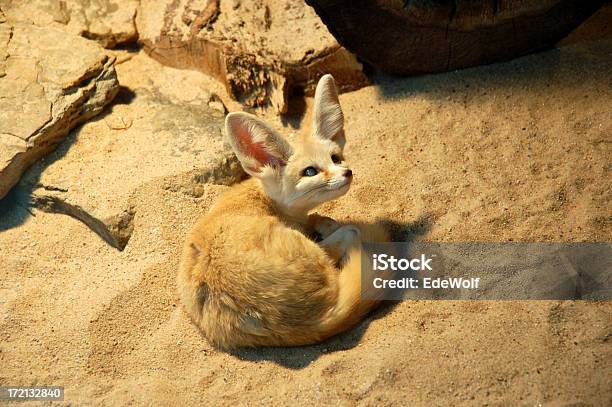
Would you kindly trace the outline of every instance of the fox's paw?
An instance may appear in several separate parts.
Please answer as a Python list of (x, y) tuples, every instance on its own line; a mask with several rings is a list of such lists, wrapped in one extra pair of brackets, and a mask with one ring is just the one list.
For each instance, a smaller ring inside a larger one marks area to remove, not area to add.
[(356, 226), (352, 225), (345, 225), (347, 226), (343, 226), (344, 234), (349, 241), (353, 244), (359, 244), (361, 237), (361, 233), (360, 229)]
[(319, 244), (335, 262), (339, 266), (345, 263), (348, 259), (351, 249), (357, 247), (361, 241), (361, 234), (358, 227), (351, 225), (343, 225), (326, 238), (319, 243)]
[(316, 233), (320, 235), (321, 239), (322, 240), (326, 238), (340, 228), (342, 225), (334, 220), (334, 219), (316, 214), (314, 214), (309, 216), (309, 222)]

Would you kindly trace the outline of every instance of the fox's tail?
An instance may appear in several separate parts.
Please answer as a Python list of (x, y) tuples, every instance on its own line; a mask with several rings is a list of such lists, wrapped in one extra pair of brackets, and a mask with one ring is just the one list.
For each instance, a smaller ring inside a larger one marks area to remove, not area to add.
[[(366, 314), (379, 305), (383, 292), (378, 293), (378, 297), (365, 299), (362, 295), (362, 247), (359, 245), (351, 250), (349, 259), (345, 264), (339, 275), (337, 303), (322, 319), (319, 324), (320, 331), (322, 337), (329, 337), (346, 330), (357, 324)], [(376, 224), (354, 224), (361, 230), (361, 242), (389, 242), (389, 233), (381, 226)]]
[[(305, 302), (300, 304), (303, 307), (321, 310), (327, 308), (326, 311), (313, 313), (313, 320), (305, 321), (301, 326), (288, 324), (280, 318), (268, 318), (265, 312), (249, 312), (238, 307), (235, 302), (228, 302), (229, 297), (210, 291), (207, 285), (200, 282), (205, 280), (200, 274), (202, 266), (196, 267), (196, 259), (207, 258), (206, 253), (197, 256), (193, 251), (206, 250), (206, 245), (196, 246), (189, 242), (185, 247), (178, 277), (178, 288), (187, 312), (209, 340), (216, 346), (227, 349), (248, 346), (294, 346), (307, 345), (319, 342), (348, 329), (359, 323), (365, 315), (380, 303), (380, 298), (363, 299), (361, 286), (362, 276), (362, 245), (357, 245), (351, 250), (348, 260), (340, 271), (334, 268), (329, 270), (329, 276), (334, 279), (334, 289), (330, 290), (323, 307), (321, 303), (312, 304), (313, 299), (302, 295), (298, 288), (290, 287), (299, 300)], [(360, 229), (361, 242), (389, 242), (389, 236), (383, 226), (374, 224), (353, 224)], [(267, 304), (271, 307), (283, 307), (282, 304)], [(286, 305), (282, 312), (291, 313), (293, 309), (286, 310)]]

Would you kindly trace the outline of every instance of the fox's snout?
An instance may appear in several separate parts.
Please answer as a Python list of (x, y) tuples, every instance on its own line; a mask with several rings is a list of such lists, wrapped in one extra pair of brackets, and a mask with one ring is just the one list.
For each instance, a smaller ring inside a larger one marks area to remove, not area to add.
[(352, 181), (353, 177), (352, 170), (350, 169), (343, 169), (337, 173), (339, 174), (333, 177), (332, 176), (332, 181), (335, 181), (345, 185), (349, 185)]
[(336, 179), (348, 181), (352, 180), (352, 178), (353, 174), (351, 169), (343, 167), (340, 168), (336, 170), (324, 170), (325, 175), (326, 173), (326, 178), (330, 180)]

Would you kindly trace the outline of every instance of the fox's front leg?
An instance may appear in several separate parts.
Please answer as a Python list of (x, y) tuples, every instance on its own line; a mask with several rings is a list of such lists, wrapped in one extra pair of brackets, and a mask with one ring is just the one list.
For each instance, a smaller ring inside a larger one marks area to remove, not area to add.
[(360, 244), (360, 232), (357, 227), (350, 225), (340, 227), (319, 243), (319, 244), (335, 261), (338, 266), (341, 266), (344, 262), (348, 260), (350, 249)]

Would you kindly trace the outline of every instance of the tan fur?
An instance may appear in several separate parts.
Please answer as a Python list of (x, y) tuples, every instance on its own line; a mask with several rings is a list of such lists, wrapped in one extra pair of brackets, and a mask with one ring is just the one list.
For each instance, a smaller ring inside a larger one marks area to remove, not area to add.
[[(341, 114), (332, 77), (327, 74), (316, 89), (321, 103), (334, 105), (315, 105), (315, 111), (333, 113), (331, 118), (322, 113), (315, 119), (327, 124), (336, 133), (331, 135), (319, 134), (325, 126), (315, 126), (315, 132), (291, 145), (255, 117), (242, 113), (228, 114), (226, 129), (236, 153), (245, 168), (254, 177), (233, 187), (222, 196), (210, 212), (198, 221), (186, 239), (178, 275), (179, 294), (187, 312), (211, 343), (222, 348), (253, 346), (292, 346), (316, 343), (354, 326), (377, 302), (361, 300), (361, 241), (386, 241), (389, 237), (381, 227), (369, 225), (341, 225), (328, 218), (308, 214), (309, 210), (324, 201), (336, 198), (347, 192), (352, 177), (345, 163), (332, 163), (331, 154), (342, 155), (344, 133), (341, 123), (334, 122)], [(315, 176), (303, 176), (303, 168), (314, 165), (320, 172)], [(324, 239), (317, 244), (311, 237), (319, 233)]]

